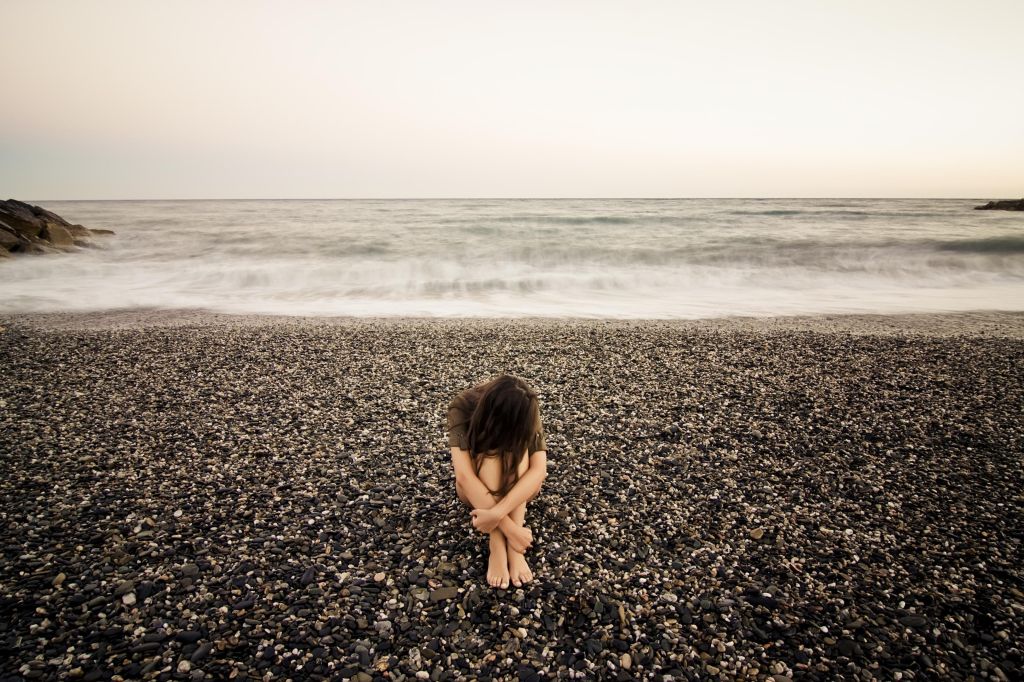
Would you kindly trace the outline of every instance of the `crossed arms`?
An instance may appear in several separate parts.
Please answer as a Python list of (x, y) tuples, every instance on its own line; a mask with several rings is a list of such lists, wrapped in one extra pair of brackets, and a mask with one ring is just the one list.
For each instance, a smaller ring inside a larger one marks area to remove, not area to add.
[(537, 494), (546, 476), (546, 451), (538, 451), (530, 454), (528, 468), (515, 485), (504, 497), (497, 501), (475, 473), (469, 452), (457, 447), (452, 447), (451, 452), (456, 481), (473, 507), (472, 514), (474, 527), (481, 532), (489, 533), (496, 529), (503, 533), (511, 549), (523, 553), (532, 542), (532, 533), (529, 528), (514, 521), (509, 514)]

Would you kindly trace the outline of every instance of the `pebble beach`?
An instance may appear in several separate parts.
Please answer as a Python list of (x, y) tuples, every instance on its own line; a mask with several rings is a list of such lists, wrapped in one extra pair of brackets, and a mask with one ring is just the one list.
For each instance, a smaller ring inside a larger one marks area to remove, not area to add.
[[(1024, 315), (1010, 313), (673, 321), (285, 318), (135, 311), (124, 313), (8, 316), (0, 319), (0, 680), (411, 680), (415, 679), (802, 680), (1020, 679), (1024, 674)], [(526, 517), (536, 539), (527, 556), (537, 580), (524, 587), (493, 591), (485, 584), (486, 542), (456, 498), (444, 430), (446, 405), (459, 390), (506, 370), (526, 378), (540, 395), (548, 446), (548, 478)]]

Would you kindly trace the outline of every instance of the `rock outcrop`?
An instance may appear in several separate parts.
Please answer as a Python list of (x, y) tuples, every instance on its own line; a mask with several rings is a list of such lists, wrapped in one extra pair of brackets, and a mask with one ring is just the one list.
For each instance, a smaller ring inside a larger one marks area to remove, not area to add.
[(72, 224), (60, 216), (43, 208), (19, 201), (11, 199), (6, 201), (0, 201), (0, 259), (18, 253), (45, 253), (75, 250), (81, 247), (92, 247), (96, 245), (92, 238), (98, 235), (111, 235), (114, 231), (102, 229), (92, 229), (76, 224)]
[(1024, 211), (1024, 199), (1018, 200), (1007, 200), (991, 201), (984, 205), (975, 207), (976, 210), (999, 210)]

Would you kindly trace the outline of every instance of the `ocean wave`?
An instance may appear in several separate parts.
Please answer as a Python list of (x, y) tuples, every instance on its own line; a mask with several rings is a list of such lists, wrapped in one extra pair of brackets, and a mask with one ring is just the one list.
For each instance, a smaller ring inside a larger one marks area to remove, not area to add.
[(101, 249), (35, 258), (16, 258), (0, 264), (0, 312), (109, 309), (131, 307), (193, 307), (235, 312), (302, 314), (457, 314), (643, 317), (802, 312), (1020, 308), (1024, 299), (1024, 235), (952, 202), (870, 201), (500, 201), (480, 202), (80, 202), (52, 208), (75, 222), (118, 232)]
[(17, 281), (0, 284), (4, 312), (90, 311), (135, 308), (199, 308), (231, 313), (256, 313), (297, 315), (387, 315), (584, 316), (634, 318), (833, 312), (871, 312), (925, 310), (1019, 309), (1023, 280), (1006, 279), (987, 272), (892, 267), (872, 273), (863, 268), (844, 271), (788, 267), (757, 268), (702, 266), (675, 268), (595, 267), (540, 271), (507, 264), (471, 264), (423, 259), (398, 263), (389, 268), (366, 265), (348, 269), (335, 262), (274, 262), (224, 263), (211, 260), (167, 263), (155, 269), (152, 264), (90, 269), (66, 263), (48, 273), (24, 273)]
[(873, 218), (883, 219), (890, 218), (939, 218), (948, 215), (940, 212), (922, 211), (890, 211), (864, 210), (841, 208), (831, 209), (810, 208), (806, 209), (771, 209), (761, 210), (739, 209), (721, 212), (728, 215), (746, 216), (785, 217), (796, 216), (812, 218), (842, 218), (858, 220)]
[(804, 215), (809, 212), (803, 210), (781, 209), (757, 210), (742, 209), (723, 211), (723, 213), (730, 215), (749, 216), (781, 216)]
[(808, 238), (787, 240), (765, 237), (752, 237), (744, 240), (691, 240), (676, 246), (640, 246), (617, 243), (590, 242), (565, 244), (555, 243), (521, 244), (508, 247), (493, 255), (509, 262), (545, 269), (556, 269), (592, 265), (613, 265), (627, 267), (688, 267), (705, 265), (726, 268), (805, 268), (848, 272), (858, 270), (873, 272), (940, 269), (944, 270), (977, 269), (1020, 275), (1024, 273), (1024, 238), (1002, 238), (946, 240), (926, 239), (921, 240), (829, 241)]
[(1024, 254), (1024, 235), (1020, 236), (1001, 236), (984, 238), (952, 240), (938, 243), (934, 247), (940, 250), (964, 253), (995, 254)]
[(536, 223), (543, 224), (568, 225), (628, 225), (638, 223), (638, 218), (629, 216), (613, 215), (569, 215), (547, 214), (515, 214), (511, 215), (499, 215), (488, 219), (494, 222), (505, 224), (532, 224)]

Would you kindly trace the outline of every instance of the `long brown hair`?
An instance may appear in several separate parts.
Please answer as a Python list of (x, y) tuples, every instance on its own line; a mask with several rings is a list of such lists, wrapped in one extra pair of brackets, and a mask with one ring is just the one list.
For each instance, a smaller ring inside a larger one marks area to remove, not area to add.
[(477, 476), (486, 454), (494, 452), (501, 457), (501, 487), (494, 494), (503, 498), (519, 480), (519, 465), (537, 430), (539, 417), (539, 401), (536, 393), (520, 378), (505, 374), (475, 388), (478, 398), (467, 429), (467, 437), (469, 450)]

